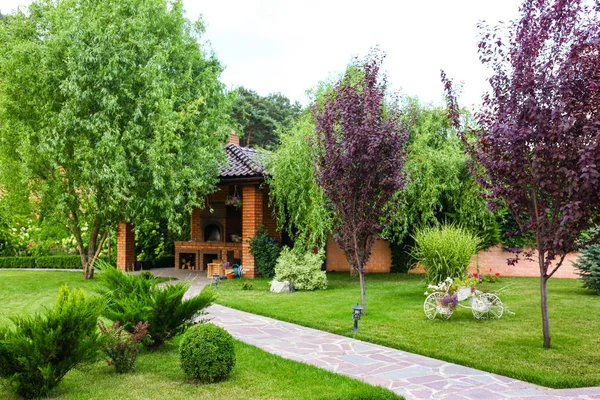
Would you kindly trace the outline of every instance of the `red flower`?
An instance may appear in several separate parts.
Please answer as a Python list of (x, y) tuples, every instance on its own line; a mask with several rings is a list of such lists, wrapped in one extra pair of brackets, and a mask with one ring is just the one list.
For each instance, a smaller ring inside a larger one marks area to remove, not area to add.
[(500, 273), (496, 273), (495, 276), (498, 276), (496, 277), (500, 276)]
[(471, 289), (472, 294), (473, 293), (477, 290), (473, 287)]
[(473, 273), (473, 277), (477, 277), (478, 276), (477, 273)]
[(489, 281), (492, 282), (493, 280), (492, 276), (491, 278), (490, 276)]

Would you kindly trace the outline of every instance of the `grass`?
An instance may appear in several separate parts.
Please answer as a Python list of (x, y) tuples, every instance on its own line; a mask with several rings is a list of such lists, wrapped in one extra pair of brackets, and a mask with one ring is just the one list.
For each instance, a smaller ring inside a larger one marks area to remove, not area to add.
[(355, 334), (350, 331), (352, 325), (351, 306), (361, 300), (358, 279), (342, 273), (328, 273), (329, 286), (326, 290), (288, 294), (269, 293), (269, 279), (254, 279), (253, 290), (241, 290), (242, 280), (225, 281), (220, 284), (217, 302), (223, 305), (278, 319), (440, 359), (555, 388), (600, 386), (600, 297), (581, 288), (581, 282), (570, 279), (551, 279), (548, 285), (550, 325), (552, 337), (552, 349), (543, 349), (539, 289), (539, 280), (535, 278), (503, 278), (501, 283), (490, 285), (490, 289), (501, 288), (510, 285), (500, 298), (517, 314), (504, 316), (499, 320), (478, 321), (474, 319), (470, 310), (459, 308), (448, 321), (426, 319), (422, 309), (426, 287), (420, 275), (392, 274), (373, 274), (366, 277), (367, 315), (362, 317), (359, 331)]
[[(188, 380), (179, 366), (177, 347), (178, 337), (153, 352), (143, 351), (136, 362), (136, 372), (132, 374), (118, 375), (103, 360), (80, 367), (68, 373), (60, 384), (51, 394), (51, 399), (102, 399), (113, 398), (136, 399), (190, 399), (195, 398), (230, 399), (399, 399), (393, 392), (311, 366), (282, 358), (265, 352), (255, 347), (236, 341), (237, 363), (230, 377), (223, 382), (200, 385)], [(3, 311), (0, 315), (0, 324), (8, 323), (7, 315), (33, 313), (44, 307), (51, 307), (60, 285), (66, 283), (71, 287), (81, 287), (88, 291), (94, 290), (99, 285), (97, 281), (82, 281), (81, 272), (37, 271), (0, 271), (0, 301)], [(16, 399), (6, 388), (0, 385), (0, 399)]]

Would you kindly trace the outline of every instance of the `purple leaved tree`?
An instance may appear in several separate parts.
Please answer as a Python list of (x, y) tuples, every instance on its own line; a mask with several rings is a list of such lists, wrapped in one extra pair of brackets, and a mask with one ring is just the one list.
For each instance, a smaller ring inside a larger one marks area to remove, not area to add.
[(365, 61), (355, 60), (344, 76), (325, 97), (323, 103), (314, 105), (312, 109), (316, 124), (316, 157), (317, 177), (335, 214), (334, 239), (345, 254), (349, 263), (360, 279), (362, 306), (366, 314), (365, 287), (365, 266), (370, 256), (376, 235), (382, 231), (381, 223), (393, 195), (404, 187), (404, 178), (401, 171), (404, 165), (409, 128), (400, 111), (398, 99), (386, 98), (387, 80), (379, 71), (384, 54), (374, 50)]
[[(566, 255), (578, 248), (578, 240), (582, 232), (600, 223), (600, 22), (597, 11), (588, 7), (580, 0), (525, 0), (520, 8), (520, 20), (510, 25), (506, 40), (498, 27), (493, 31), (483, 26), (479, 50), (481, 62), (492, 67), (491, 90), (483, 99), (483, 106), (476, 116), (479, 127), (462, 136), (474, 161), (480, 184), (487, 189), (493, 204), (501, 202), (507, 206), (523, 232), (531, 232), (533, 253), (525, 254), (529, 258), (538, 258), (544, 347), (551, 347), (547, 299), (547, 282), (562, 265)], [(449, 80), (441, 73), (445, 85), (450, 115), (456, 126), (460, 125), (456, 100)], [(515, 250), (516, 257), (508, 262), (517, 262), (520, 254)]]

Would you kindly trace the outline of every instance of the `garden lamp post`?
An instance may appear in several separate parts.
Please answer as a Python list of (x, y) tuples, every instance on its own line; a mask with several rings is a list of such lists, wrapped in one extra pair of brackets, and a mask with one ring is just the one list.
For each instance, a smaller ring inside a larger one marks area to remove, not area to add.
[(215, 289), (218, 289), (218, 285), (219, 283), (220, 277), (218, 273), (214, 273), (213, 276), (213, 281)]
[(354, 327), (353, 325), (352, 331), (357, 331), (358, 329), (358, 322), (360, 319), (363, 309), (363, 307), (359, 306), (358, 303), (354, 306), (352, 306), (352, 314), (354, 322)]

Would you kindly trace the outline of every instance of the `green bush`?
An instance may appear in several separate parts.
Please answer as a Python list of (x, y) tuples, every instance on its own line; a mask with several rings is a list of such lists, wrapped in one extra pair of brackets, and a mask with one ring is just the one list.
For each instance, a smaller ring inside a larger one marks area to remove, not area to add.
[(39, 268), (45, 268), (68, 269), (81, 269), (81, 259), (79, 255), (69, 255), (65, 256), (41, 256), (36, 259), (36, 266)]
[(269, 236), (268, 232), (262, 224), (255, 235), (249, 240), (250, 252), (254, 256), (255, 265), (260, 275), (264, 277), (271, 277), (274, 275), (274, 271), (278, 257), (279, 257), (281, 250), (275, 239)]
[(0, 268), (35, 268), (36, 264), (35, 263), (35, 257), (0, 257)]
[(284, 247), (278, 259), (275, 269), (275, 279), (281, 282), (286, 280), (291, 282), (295, 290), (306, 290), (325, 289), (327, 286), (326, 272), (321, 270), (324, 260), (324, 253), (322, 249), (317, 253), (312, 252), (297, 254), (299, 252), (289, 249), (288, 247)]
[(99, 298), (87, 298), (82, 289), (70, 291), (64, 286), (59, 289), (57, 302), (53, 309), (31, 317), (10, 317), (16, 328), (0, 327), (0, 374), (18, 395), (27, 398), (46, 396), (51, 389), (58, 385), (63, 376), (78, 364), (92, 356), (98, 350), (98, 337), (96, 325), (103, 303)]
[(209, 289), (203, 291), (197, 296), (184, 300), (182, 300), (190, 285), (182, 282), (175, 284), (167, 283), (159, 284), (164, 281), (149, 274), (135, 274), (125, 273), (103, 262), (99, 262), (98, 266), (104, 272), (98, 276), (106, 289), (110, 301), (104, 312), (104, 316), (114, 321), (118, 321), (131, 333), (139, 321), (148, 321), (149, 325), (148, 332), (152, 341), (145, 342), (148, 346), (155, 347), (162, 345), (166, 339), (179, 333), (196, 318), (203, 314), (202, 310), (211, 304), (214, 299), (214, 293)]
[(579, 274), (584, 283), (584, 287), (595, 291), (600, 295), (600, 244), (593, 244), (584, 248), (581, 255), (576, 262), (573, 263), (573, 266), (579, 269)]
[(236, 360), (233, 337), (226, 330), (210, 323), (194, 325), (186, 332), (181, 341), (179, 351), (181, 365), (186, 374), (197, 379), (202, 382), (213, 382), (221, 380), (227, 377), (235, 365)]
[(481, 243), (481, 239), (466, 229), (453, 224), (436, 227), (425, 227), (417, 230), (413, 237), (415, 241), (415, 246), (411, 253), (412, 257), (418, 262), (422, 264), (426, 272), (426, 281), (430, 284), (436, 284), (444, 280), (448, 277), (457, 278), (462, 276), (470, 262), (471, 257), (476, 253)]

